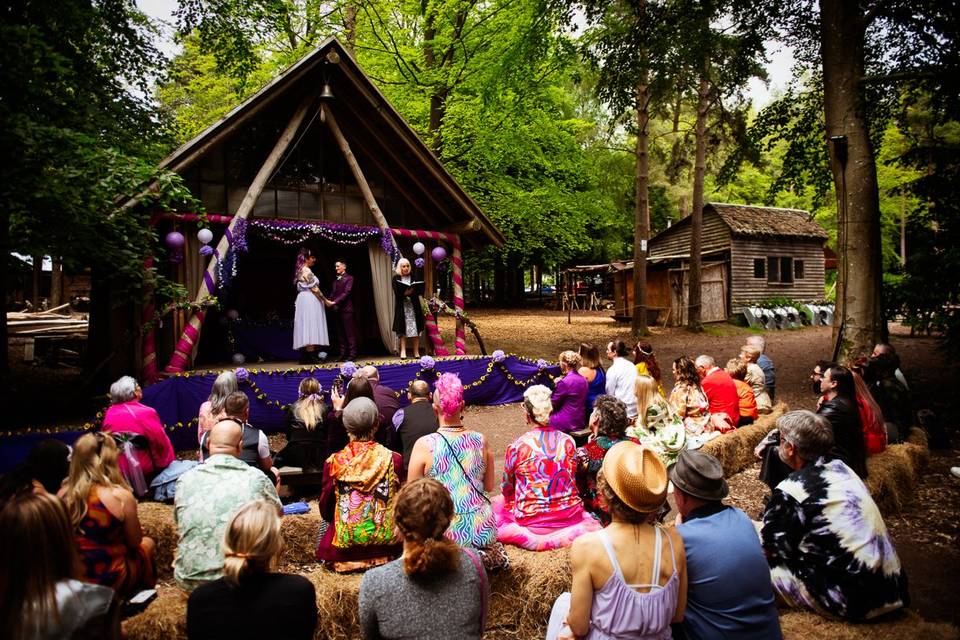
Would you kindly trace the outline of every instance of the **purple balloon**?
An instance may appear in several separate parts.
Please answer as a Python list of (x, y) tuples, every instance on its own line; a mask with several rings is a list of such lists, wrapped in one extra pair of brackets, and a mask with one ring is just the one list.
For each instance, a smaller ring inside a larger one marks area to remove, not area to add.
[(431, 253), (432, 257), (435, 262), (441, 262), (446, 258), (447, 254), (445, 248), (438, 246), (433, 249)]
[(180, 248), (184, 246), (185, 242), (184, 236), (180, 233), (176, 231), (172, 231), (167, 234), (165, 238), (165, 242), (168, 247), (172, 249)]

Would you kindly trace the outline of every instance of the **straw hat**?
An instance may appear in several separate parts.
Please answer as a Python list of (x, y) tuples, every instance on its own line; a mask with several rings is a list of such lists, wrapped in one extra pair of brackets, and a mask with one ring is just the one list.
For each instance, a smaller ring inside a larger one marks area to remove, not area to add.
[(658, 510), (666, 499), (668, 482), (667, 471), (657, 455), (651, 449), (631, 441), (623, 441), (610, 448), (604, 457), (602, 467), (604, 479), (618, 498), (635, 511), (642, 513), (649, 513)]

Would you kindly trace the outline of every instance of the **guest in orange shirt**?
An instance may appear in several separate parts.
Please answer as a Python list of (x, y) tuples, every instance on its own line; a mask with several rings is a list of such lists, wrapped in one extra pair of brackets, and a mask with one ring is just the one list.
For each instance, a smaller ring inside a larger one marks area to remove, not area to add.
[(728, 360), (725, 369), (733, 380), (737, 390), (739, 401), (739, 420), (737, 426), (740, 427), (752, 424), (759, 416), (756, 398), (751, 387), (744, 381), (747, 371), (746, 363), (737, 358)]

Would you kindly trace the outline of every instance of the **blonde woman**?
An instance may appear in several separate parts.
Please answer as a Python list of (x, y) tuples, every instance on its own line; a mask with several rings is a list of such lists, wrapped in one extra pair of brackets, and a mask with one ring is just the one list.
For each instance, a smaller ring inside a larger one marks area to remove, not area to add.
[(763, 371), (757, 362), (762, 352), (759, 348), (749, 345), (741, 347), (740, 358), (747, 366), (747, 371), (744, 381), (750, 386), (753, 391), (757, 406), (757, 410), (759, 414), (768, 414), (772, 412), (772, 403), (770, 397), (765, 388), (765, 376)]
[(626, 430), (627, 436), (637, 440), (655, 451), (665, 465), (671, 465), (686, 445), (686, 432), (681, 418), (674, 413), (666, 399), (660, 394), (658, 381), (650, 375), (638, 375), (635, 384), (635, 391), (637, 399), (638, 414), (633, 425)]
[(277, 454), (274, 461), (276, 467), (291, 466), (309, 469), (322, 469), (327, 455), (326, 445), (327, 433), (324, 417), (327, 412), (327, 406), (321, 393), (322, 389), (318, 381), (312, 377), (306, 377), (299, 383), (298, 400), (287, 409), (287, 446)]
[(153, 539), (143, 535), (138, 516), (136, 500), (120, 474), (118, 463), (119, 451), (112, 436), (101, 433), (83, 435), (75, 444), (67, 480), (59, 494), (63, 499), (74, 530), (75, 539), (85, 570), (84, 579), (89, 582), (111, 587), (121, 596), (132, 594), (145, 587), (152, 587), (156, 582), (153, 560), (156, 545)]
[(586, 401), (589, 388), (589, 384), (579, 371), (582, 361), (581, 356), (576, 352), (569, 350), (558, 355), (562, 377), (556, 381), (556, 387), (551, 396), (553, 411), (550, 418), (550, 425), (560, 431), (569, 432), (576, 431), (584, 428), (586, 424)]
[(419, 353), (419, 336), (424, 327), (424, 320), (421, 302), (421, 297), (424, 291), (424, 284), (421, 274), (419, 278), (412, 276), (412, 269), (410, 261), (402, 257), (397, 264), (393, 281), (395, 304), (393, 330), (398, 336), (400, 348), (400, 359), (407, 359), (407, 340), (410, 339), (413, 357), (417, 357)]
[(317, 620), (317, 610), (315, 590), (312, 584), (302, 576), (274, 572), (283, 544), (277, 506), (259, 499), (241, 507), (226, 526), (223, 544), (224, 558), (223, 577), (199, 587), (189, 596), (187, 614), (187, 634), (192, 638), (235, 640), (241, 637), (308, 639), (313, 638)]

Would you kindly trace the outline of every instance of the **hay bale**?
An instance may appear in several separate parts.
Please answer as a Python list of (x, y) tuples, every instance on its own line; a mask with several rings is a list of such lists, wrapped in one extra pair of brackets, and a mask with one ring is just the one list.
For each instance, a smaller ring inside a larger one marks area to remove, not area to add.
[(929, 451), (925, 434), (922, 430), (914, 428), (910, 434), (906, 443), (889, 446), (883, 453), (867, 457), (868, 474), (866, 485), (882, 513), (899, 513), (912, 498), (916, 489), (920, 474), (929, 461)]
[[(157, 541), (156, 563), (160, 579), (172, 576), (172, 564), (178, 541), (177, 530), (171, 505), (153, 502), (146, 502), (138, 504), (138, 512), (144, 534)], [(316, 562), (315, 553), (320, 520), (316, 505), (311, 505), (311, 512), (303, 515), (284, 516), (281, 521), (281, 531), (284, 538), (284, 549), (280, 559), (280, 565), (302, 565)]]
[(785, 403), (779, 402), (770, 414), (762, 415), (755, 423), (724, 434), (704, 444), (701, 450), (714, 456), (721, 462), (726, 477), (730, 477), (755, 463), (756, 459), (753, 451), (756, 446), (776, 425), (776, 420), (789, 410)]
[(178, 540), (172, 505), (155, 502), (143, 502), (138, 504), (138, 516), (145, 535), (155, 540), (157, 544), (155, 563), (160, 579), (169, 578), (172, 574), (172, 565)]
[(123, 630), (127, 636), (128, 640), (164, 640), (187, 637), (186, 628), (187, 601), (188, 597), (186, 593), (174, 586), (158, 585), (157, 590), (158, 594), (156, 599), (142, 612), (130, 618), (123, 622)]
[(563, 592), (570, 590), (571, 576), (568, 548), (542, 552), (533, 552), (510, 546), (506, 547), (512, 565), (508, 571), (490, 576), (490, 608), (488, 626), (491, 637), (531, 638), (543, 637), (554, 600)]
[(925, 621), (917, 614), (909, 610), (883, 617), (879, 620), (860, 624), (853, 624), (830, 620), (809, 612), (789, 610), (781, 612), (780, 619), (784, 640), (897, 640), (901, 638), (916, 637), (926, 640), (958, 640), (960, 633), (953, 625), (942, 623), (933, 623)]
[(318, 611), (318, 624), (313, 637), (318, 640), (347, 640), (360, 637), (358, 606), (359, 589), (363, 574), (339, 574), (319, 566), (313, 571), (303, 574), (315, 587)]

